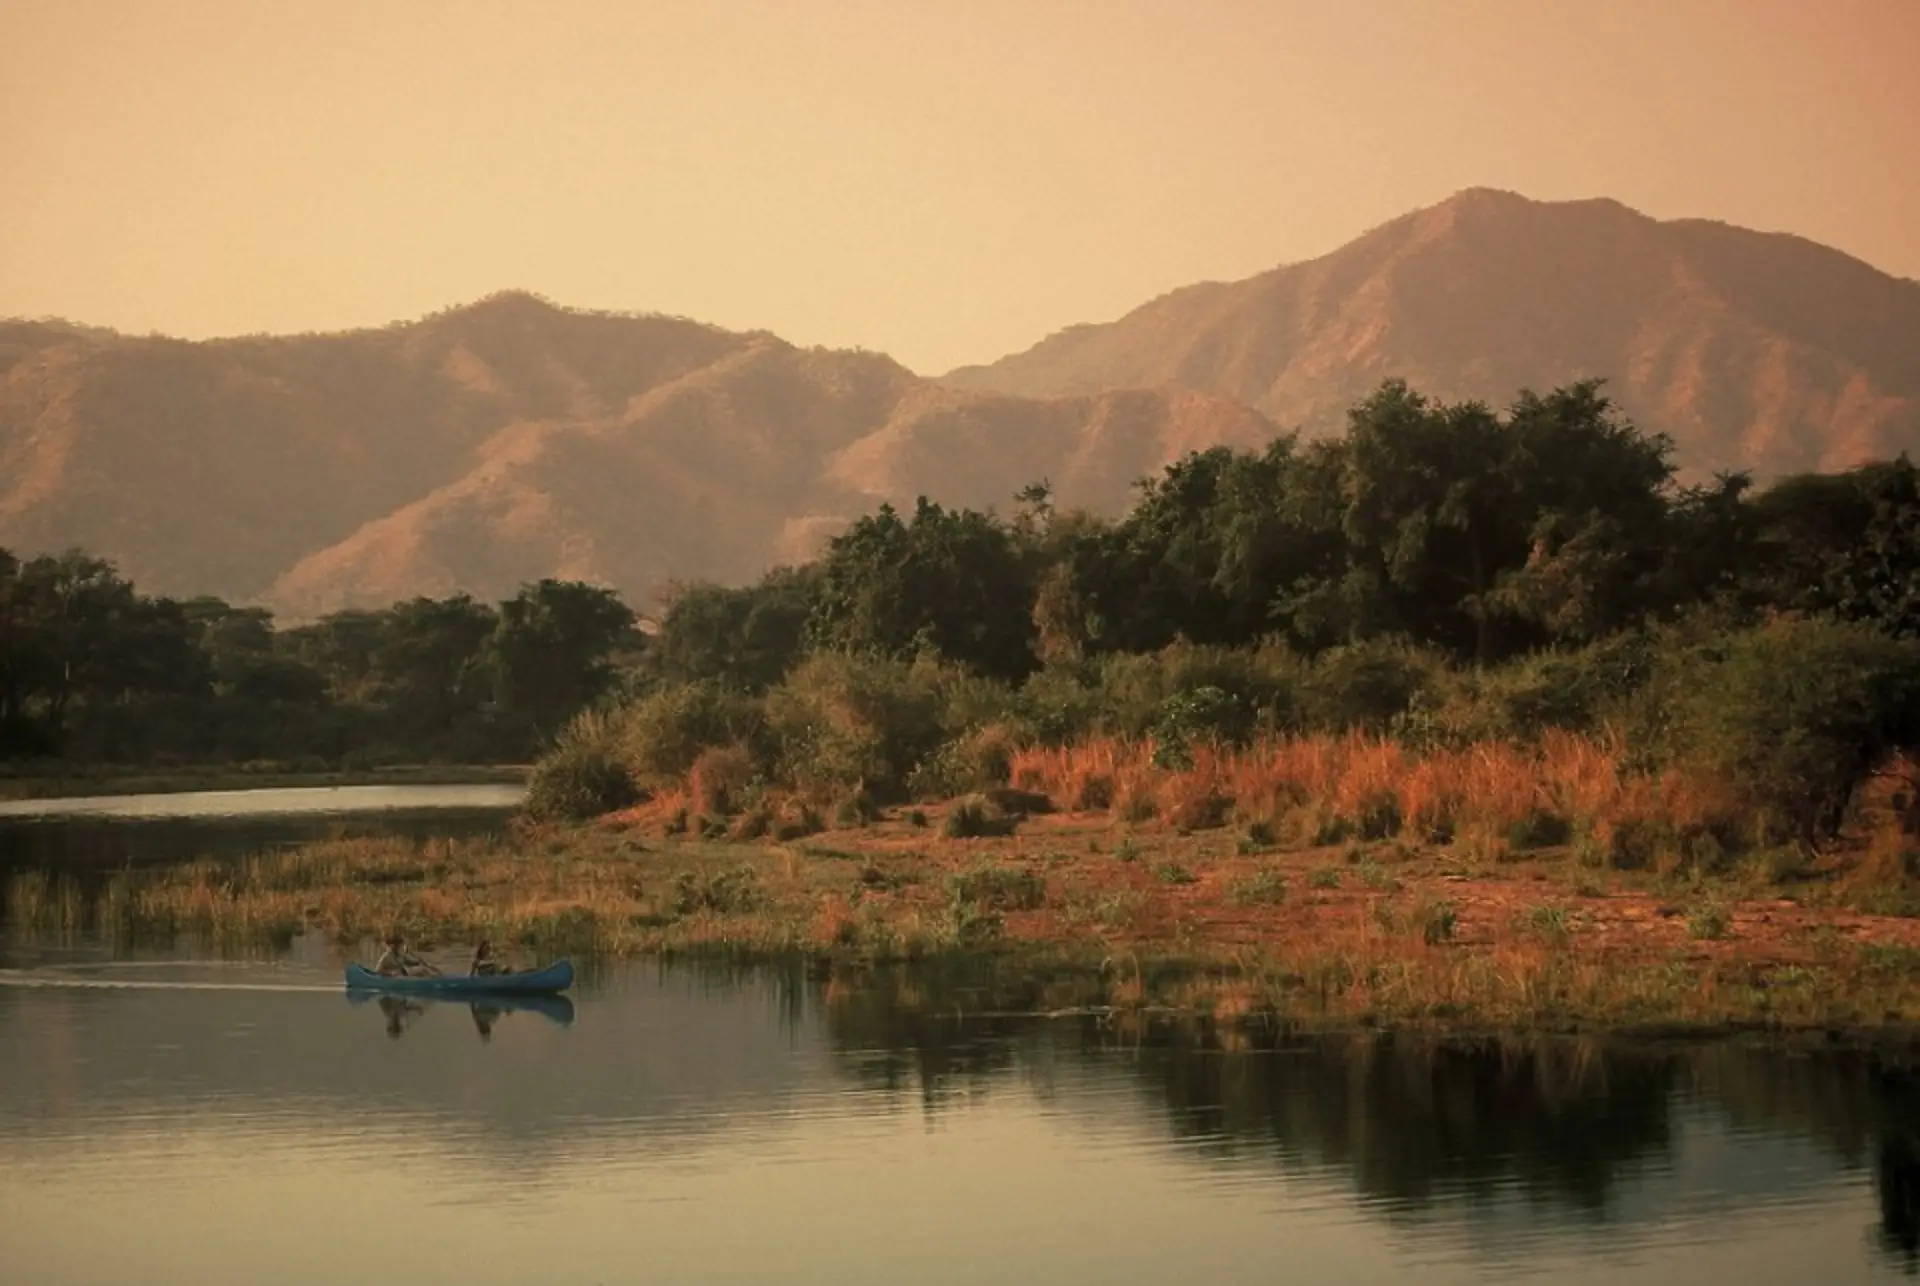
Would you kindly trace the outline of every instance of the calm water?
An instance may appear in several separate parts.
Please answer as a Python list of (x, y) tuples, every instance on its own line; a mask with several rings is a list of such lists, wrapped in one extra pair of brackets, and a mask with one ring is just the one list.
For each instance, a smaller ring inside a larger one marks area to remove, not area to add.
[(507, 1012), (349, 1001), (331, 948), (303, 942), (276, 958), (225, 963), (182, 949), (118, 959), (102, 944), (0, 936), (0, 1278), (7, 1286), (338, 1282), (376, 1276), (413, 1283), (949, 1283), (1598, 1282), (1866, 1283), (1909, 1276), (1920, 1241), (1920, 1080), (1911, 1069), (1859, 1055), (1807, 1055), (1760, 1047), (1641, 1048), (1566, 1043), (1451, 1051), (1375, 1038), (1225, 1050), (1190, 1031), (954, 1014), (971, 1000), (962, 979), (895, 973), (827, 985), (797, 972), (627, 967), (588, 972), (567, 1001)]
[(1119, 1032), (1095, 1023), (940, 1018), (938, 984), (899, 976), (830, 991), (795, 974), (720, 975), (630, 967), (590, 978), (567, 1004), (493, 1014), (446, 1002), (401, 1010), (347, 1000), (324, 953), (232, 965), (166, 957), (111, 961), (103, 948), (0, 945), (0, 1258), (8, 1284), (335, 1283), (367, 1274), (417, 1283), (1333, 1282), (1616, 1281), (1864, 1282), (1900, 1277), (1912, 1264), (1920, 1102), (1909, 1077), (1856, 1057), (1805, 1057), (1728, 1047), (1655, 1051), (1547, 1044), (1530, 1051), (1443, 1052), (1384, 1041), (1315, 1043), (1228, 1053), (1175, 1033)]
[(520, 784), (488, 784), (320, 787), (14, 801), (0, 801), (0, 871), (25, 866), (100, 870), (205, 857), (230, 858), (341, 834), (467, 835), (498, 829), (526, 793)]

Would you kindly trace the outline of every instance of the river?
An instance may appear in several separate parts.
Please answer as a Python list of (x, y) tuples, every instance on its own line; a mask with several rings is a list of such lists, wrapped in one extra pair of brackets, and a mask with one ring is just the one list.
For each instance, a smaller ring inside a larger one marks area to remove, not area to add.
[(372, 1274), (413, 1283), (937, 1283), (1605, 1282), (1871, 1282), (1912, 1275), (1920, 1242), (1920, 1085), (1909, 1068), (1864, 1055), (1752, 1045), (1641, 1046), (1555, 1041), (1459, 1048), (1381, 1036), (1226, 1043), (1186, 1027), (964, 1015), (964, 979), (894, 971), (825, 983), (795, 970), (639, 965), (587, 969), (567, 1002), (493, 1013), (450, 1002), (402, 1007), (346, 997), (334, 947), (309, 941), (253, 959), (222, 959), (191, 944), (128, 952), (85, 937), (0, 936), (0, 1279), (12, 1286), (334, 1282)]

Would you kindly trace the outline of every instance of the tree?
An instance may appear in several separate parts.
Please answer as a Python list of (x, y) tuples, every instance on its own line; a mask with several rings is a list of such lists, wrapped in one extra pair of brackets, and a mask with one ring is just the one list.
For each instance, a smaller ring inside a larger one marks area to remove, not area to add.
[(681, 683), (712, 680), (750, 692), (759, 692), (779, 681), (800, 657), (817, 579), (813, 569), (778, 568), (755, 585), (736, 589), (702, 583), (681, 587), (673, 594), (658, 630), (647, 648), (648, 668), (664, 682)]
[(501, 604), (497, 623), (486, 643), (487, 664), (493, 679), (495, 700), (503, 715), (538, 738), (550, 737), (572, 716), (598, 698), (609, 686), (615, 658), (638, 649), (640, 641), (634, 614), (613, 591), (583, 583), (543, 579)]
[(393, 737), (402, 745), (425, 748), (447, 746), (462, 725), (472, 723), (484, 702), (487, 686), (483, 654), (500, 618), (495, 610), (463, 594), (440, 600), (421, 597), (395, 605), (385, 613), (379, 639), (373, 651), (374, 699), (384, 711)]
[(1032, 609), (1035, 567), (1009, 529), (988, 515), (969, 510), (948, 511), (921, 496), (911, 522), (904, 522), (888, 504), (835, 538), (821, 564), (818, 590), (807, 628), (808, 642), (824, 647), (907, 657), (926, 647), (985, 675), (1016, 680), (1034, 669)]

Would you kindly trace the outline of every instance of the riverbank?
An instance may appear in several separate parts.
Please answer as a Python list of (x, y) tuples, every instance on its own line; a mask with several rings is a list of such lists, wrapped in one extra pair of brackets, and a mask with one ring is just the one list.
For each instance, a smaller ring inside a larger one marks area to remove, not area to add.
[(1040, 1010), (1180, 1011), (1231, 1022), (1279, 1020), (1302, 1025), (1565, 1031), (1683, 1028), (1897, 1029), (1920, 1023), (1920, 922), (1900, 854), (1871, 848), (1804, 861), (1776, 853), (1722, 873), (1615, 869), (1578, 846), (1545, 844), (1524, 851), (1389, 840), (1281, 845), (1259, 831), (1119, 824), (1106, 813), (1030, 815), (1011, 834), (953, 839), (952, 806), (897, 810), (871, 822), (783, 842), (667, 835), (682, 819), (643, 809), (579, 829), (519, 828), (497, 839), (337, 840), (236, 864), (205, 863), (116, 877), (91, 891), (29, 875), (9, 889), (9, 915), (18, 925), (100, 929), (127, 937), (192, 934), (238, 948), (323, 933), (349, 954), (386, 929), (403, 926), (422, 946), (457, 954), (480, 933), (513, 945), (522, 958), (708, 954), (750, 958), (805, 956), (830, 973), (899, 961), (990, 960), (997, 983), (982, 1005)]
[(34, 765), (14, 770), (0, 765), (0, 802), (60, 798), (87, 798), (111, 795), (144, 795), (237, 790), (386, 785), (425, 785), (524, 784), (531, 772), (529, 765), (408, 765), (356, 770), (305, 770), (277, 764), (251, 765), (194, 766), (167, 770), (132, 770), (116, 765), (57, 767)]

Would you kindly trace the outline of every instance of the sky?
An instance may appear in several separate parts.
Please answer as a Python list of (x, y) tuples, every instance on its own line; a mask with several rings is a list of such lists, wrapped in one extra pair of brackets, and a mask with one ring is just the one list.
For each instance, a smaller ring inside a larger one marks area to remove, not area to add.
[(1703, 217), (1814, 238), (1904, 277), (1920, 269), (1920, 0), (691, 0), (0, 0), (0, 316), (41, 316), (191, 337), (377, 326), (518, 288), (573, 306), (675, 314), (809, 344), (884, 350), (923, 374), (1002, 356), (1075, 322), (1107, 320), (1174, 287), (1314, 257), (1391, 218), (1475, 185), (1551, 200), (1611, 196), (1656, 217)]

